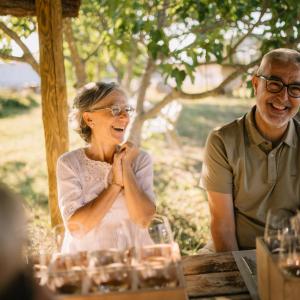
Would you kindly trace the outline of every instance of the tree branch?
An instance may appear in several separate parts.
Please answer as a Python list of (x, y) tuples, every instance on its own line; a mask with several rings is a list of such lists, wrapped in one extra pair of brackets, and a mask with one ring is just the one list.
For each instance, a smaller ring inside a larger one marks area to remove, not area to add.
[(4, 60), (8, 60), (15, 61), (23, 62), (27, 63), (26, 58), (25, 60), (24, 56), (20, 57), (10, 55), (4, 54), (0, 52), (0, 58)]
[(149, 110), (143, 114), (142, 118), (144, 121), (148, 119), (153, 118), (158, 115), (162, 108), (166, 106), (166, 105), (174, 100), (179, 98), (180, 94), (180, 93), (178, 90), (174, 89), (169, 93), (158, 103)]
[(117, 79), (119, 84), (120, 84), (122, 79), (122, 75), (119, 66), (118, 68), (112, 60), (111, 59), (110, 64), (114, 70), (117, 75)]
[(96, 54), (102, 44), (102, 42), (101, 40), (97, 46), (96, 46), (94, 50), (89, 53), (83, 60), (85, 62), (87, 62), (90, 58)]
[(87, 79), (87, 76), (85, 68), (85, 64), (82, 60), (79, 54), (73, 32), (71, 18), (65, 18), (64, 21), (63, 25), (64, 35), (70, 51), (71, 59), (73, 66), (75, 70), (76, 78), (76, 82), (75, 86), (78, 88), (82, 86), (86, 83)]
[(7, 35), (17, 43), (17, 44), (22, 50), (24, 54), (23, 56), (27, 63), (29, 63), (35, 71), (39, 74), (40, 70), (39, 69), (39, 65), (31, 53), (29, 49), (23, 42), (19, 36), (12, 30), (5, 25), (6, 24), (0, 21), (0, 29)]
[(261, 57), (248, 64), (238, 67), (237, 70), (232, 73), (228, 76), (216, 87), (210, 90), (204, 92), (192, 94), (186, 93), (182, 91), (175, 88), (169, 93), (158, 103), (149, 110), (144, 113), (142, 117), (144, 121), (151, 118), (155, 117), (161, 110), (165, 106), (169, 103), (176, 99), (188, 100), (196, 100), (205, 98), (209, 96), (214, 96), (218, 95), (222, 93), (225, 86), (237, 77), (242, 73), (253, 67), (259, 63), (261, 59)]
[(191, 33), (200, 34), (205, 34), (210, 31), (219, 27), (224, 27), (225, 23), (226, 25), (227, 23), (228, 22), (223, 19), (219, 19), (221, 20), (216, 21), (213, 23), (206, 26), (195, 26)]
[(241, 43), (249, 36), (250, 36), (255, 28), (256, 27), (260, 24), (261, 20), (265, 13), (267, 9), (266, 2), (265, 0), (259, 17), (257, 21), (253, 24), (252, 25), (246, 34), (245, 34), (238, 40), (234, 46), (229, 49), (228, 54), (223, 58), (223, 62), (224, 61), (233, 55), (236, 50)]
[(193, 100), (200, 99), (210, 96), (215, 96), (221, 94), (225, 86), (241, 74), (259, 63), (261, 59), (261, 57), (259, 57), (259, 58), (250, 63), (249, 64), (238, 67), (234, 72), (229, 75), (216, 87), (210, 90), (204, 92), (192, 94), (186, 93), (182, 91), (179, 91), (179, 98), (184, 99), (189, 99)]

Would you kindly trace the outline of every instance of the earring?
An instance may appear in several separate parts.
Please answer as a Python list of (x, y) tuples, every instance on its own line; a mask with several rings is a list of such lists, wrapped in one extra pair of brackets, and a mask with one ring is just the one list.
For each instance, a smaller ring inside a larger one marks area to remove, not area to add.
[(93, 121), (90, 126), (92, 127), (90, 128), (94, 128), (95, 124)]

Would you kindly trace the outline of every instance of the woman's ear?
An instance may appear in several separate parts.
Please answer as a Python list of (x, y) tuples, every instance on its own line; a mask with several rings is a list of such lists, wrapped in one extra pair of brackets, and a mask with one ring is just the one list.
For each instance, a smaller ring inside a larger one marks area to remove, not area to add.
[(83, 116), (83, 119), (88, 126), (92, 128), (95, 125), (89, 113), (88, 112), (84, 112), (82, 116)]

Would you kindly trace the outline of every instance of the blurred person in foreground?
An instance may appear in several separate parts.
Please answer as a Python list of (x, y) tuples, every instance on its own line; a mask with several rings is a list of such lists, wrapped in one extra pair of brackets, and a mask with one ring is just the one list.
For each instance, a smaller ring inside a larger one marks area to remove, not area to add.
[[(86, 143), (86, 147), (77, 149), (64, 154), (58, 159), (57, 168), (58, 198), (60, 210), (67, 230), (63, 241), (62, 252), (71, 252), (112, 248), (120, 248), (128, 246), (126, 240), (119, 240), (125, 223), (128, 233), (133, 234), (148, 225), (155, 213), (156, 208), (153, 190), (153, 176), (152, 161), (150, 155), (140, 150), (131, 143), (124, 141), (127, 128), (134, 109), (128, 104), (128, 100), (123, 90), (116, 83), (108, 83), (99, 82), (87, 84), (83, 87), (74, 101), (74, 109), (70, 117), (77, 123), (77, 131)], [(81, 232), (78, 237), (74, 229), (74, 224), (81, 224)], [(135, 235), (130, 237), (136, 239)]]
[(22, 254), (26, 238), (26, 227), (25, 216), (22, 204), (22, 200), (6, 186), (0, 182), (0, 300), (43, 300), (52, 299), (44, 289), (36, 284), (33, 277), (31, 266), (25, 264), (25, 259)]
[(277, 49), (271, 51), (264, 56), (256, 73), (252, 79), (252, 83), (256, 97), (256, 105), (244, 116), (220, 128), (213, 130), (207, 139), (200, 186), (206, 190), (211, 214), (211, 232), (215, 251), (226, 251), (255, 248), (255, 240), (257, 236), (263, 236), (267, 213), (270, 208), (283, 209), (287, 216), (292, 215), (300, 208), (300, 124), (295, 118), (300, 106), (300, 53), (290, 49)]

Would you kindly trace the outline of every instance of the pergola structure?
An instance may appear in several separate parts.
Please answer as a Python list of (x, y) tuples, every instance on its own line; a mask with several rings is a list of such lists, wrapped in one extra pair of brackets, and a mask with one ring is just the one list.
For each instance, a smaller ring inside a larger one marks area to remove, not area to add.
[(52, 226), (61, 223), (61, 216), (58, 208), (57, 199), (56, 174), (56, 163), (57, 159), (60, 155), (68, 150), (68, 144), (69, 144), (67, 115), (68, 113), (66, 84), (64, 63), (63, 50), (63, 17), (77, 17), (80, 5), (80, 0), (0, 0), (0, 15), (10, 15), (19, 17), (30, 16), (37, 16), (39, 40), (41, 86), (42, 112), (46, 150), (46, 154), (48, 170), (49, 194), (49, 204)]

